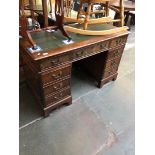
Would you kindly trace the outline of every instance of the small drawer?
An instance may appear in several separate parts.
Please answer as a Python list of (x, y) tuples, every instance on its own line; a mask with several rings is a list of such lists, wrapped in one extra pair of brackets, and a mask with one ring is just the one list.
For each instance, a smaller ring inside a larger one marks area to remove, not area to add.
[(117, 38), (112, 40), (110, 44), (110, 48), (111, 48), (125, 44), (127, 40), (127, 36), (121, 36), (123, 37), (119, 37)]
[(117, 57), (119, 58), (113, 59), (111, 60), (106, 62), (105, 66), (105, 70), (107, 70), (109, 68), (118, 68), (121, 58), (122, 57)]
[(109, 60), (113, 59), (117, 57), (121, 57), (124, 49), (124, 46), (121, 47), (113, 50), (109, 50), (107, 54), (107, 59)]
[(52, 57), (50, 58), (45, 61), (41, 62), (40, 66), (41, 70), (48, 69), (46, 68), (51, 68), (63, 63), (68, 62), (70, 61), (70, 57), (69, 54), (64, 54), (66, 55), (55, 56), (57, 57)]
[(101, 53), (99, 52), (108, 50), (110, 42), (111, 41), (106, 41), (102, 42), (92, 45), (87, 49), (86, 53), (88, 54), (92, 54), (95, 53), (93, 54), (97, 53)]
[(105, 50), (109, 49), (110, 43), (110, 41), (106, 41), (99, 43), (97, 46), (101, 47), (100, 48), (100, 50)]
[(79, 59), (83, 57), (88, 57), (86, 56), (97, 54), (95, 53), (100, 53), (102, 51), (106, 51), (109, 47), (110, 41), (105, 41), (97, 44), (91, 45), (90, 46), (78, 49), (76, 49), (73, 53), (73, 57), (72, 55), (74, 61), (74, 59)]
[(70, 78), (68, 79), (66, 79), (58, 82), (52, 85), (47, 85), (47, 86), (43, 88), (44, 95), (46, 96), (56, 92), (57, 91), (58, 91), (66, 87), (70, 87)]
[(70, 88), (68, 88), (66, 89), (61, 91), (57, 93), (47, 97), (45, 97), (45, 104), (46, 106), (49, 105), (55, 104), (54, 103), (59, 101), (62, 100), (62, 99), (68, 97), (66, 96), (70, 96), (71, 92), (70, 93)]
[(66, 66), (66, 65), (62, 67), (58, 67), (57, 69), (53, 70), (47, 72), (47, 71), (43, 73), (41, 73), (41, 76), (43, 85), (54, 82), (55, 81), (60, 80), (60, 79), (65, 77), (70, 76), (71, 72), (71, 66), (69, 65)]
[(116, 73), (117, 71), (117, 69), (115, 68), (110, 68), (106, 70), (105, 71), (102, 77), (102, 78), (106, 78)]
[(85, 47), (83, 48), (77, 49), (73, 51), (72, 56), (72, 60), (81, 59), (79, 58), (84, 57), (88, 54), (87, 53), (89, 47)]

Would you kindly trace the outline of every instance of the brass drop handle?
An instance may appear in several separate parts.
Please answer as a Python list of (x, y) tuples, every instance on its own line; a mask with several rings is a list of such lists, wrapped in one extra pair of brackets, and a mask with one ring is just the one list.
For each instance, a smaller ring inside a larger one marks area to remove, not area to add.
[(62, 71), (61, 71), (57, 74), (52, 74), (52, 77), (55, 79), (57, 79), (61, 77), (62, 75)]
[(115, 61), (112, 61), (111, 64), (112, 66), (116, 64)]
[(54, 96), (54, 99), (58, 99), (58, 96)]
[(61, 93), (57, 96), (54, 96), (54, 99), (58, 99), (64, 95)]
[(112, 67), (117, 67), (117, 64), (114, 60), (111, 64)]
[(84, 50), (80, 50), (82, 51), (78, 51), (76, 54), (77, 57), (82, 56), (84, 52)]
[(60, 83), (52, 88), (56, 89), (54, 90), (57, 90), (61, 88), (62, 88), (62, 83)]
[(108, 75), (111, 75), (113, 73), (113, 69), (112, 68), (108, 71)]
[(103, 42), (105, 43), (100, 44), (100, 48), (104, 49), (102, 48), (108, 48), (108, 42)]
[(111, 73), (110, 69), (108, 72), (108, 75), (112, 74)]
[(122, 39), (120, 37), (117, 41), (116, 39), (116, 43), (117, 45), (121, 43)]
[(114, 56), (118, 56), (120, 53), (119, 49), (118, 51), (117, 49), (114, 53)]
[(55, 59), (51, 60), (52, 65), (56, 65), (59, 61), (59, 59)]
[(101, 49), (102, 47), (102, 49), (106, 47), (106, 45), (105, 44), (101, 44), (100, 47)]

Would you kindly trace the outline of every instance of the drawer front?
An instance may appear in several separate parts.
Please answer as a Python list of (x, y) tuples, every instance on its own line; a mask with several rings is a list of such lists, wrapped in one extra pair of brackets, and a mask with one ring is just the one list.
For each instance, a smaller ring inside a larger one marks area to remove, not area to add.
[(98, 44), (90, 45), (90, 46), (77, 49), (76, 49), (65, 54), (61, 54), (61, 55), (54, 56), (48, 59), (43, 61), (40, 63), (40, 67), (42, 71), (46, 69), (51, 68), (64, 63), (76, 60), (77, 59), (79, 59), (83, 57), (88, 57), (86, 56), (92, 55), (96, 53), (100, 53), (99, 52), (108, 50), (110, 43), (110, 41), (103, 41), (105, 42), (96, 43)]
[(106, 70), (110, 68), (118, 68), (121, 58), (122, 57), (117, 57), (119, 58), (113, 59), (111, 60), (106, 62), (105, 69)]
[(71, 66), (69, 65), (70, 66), (66, 65), (68, 66), (62, 67), (60, 69), (60, 67), (56, 69), (53, 71), (52, 71), (41, 73), (41, 76), (43, 85), (50, 83), (53, 83), (55, 81), (60, 80), (60, 79), (65, 77), (70, 76), (71, 72)]
[(127, 36), (121, 36), (123, 37), (119, 37), (117, 38), (112, 40), (110, 44), (110, 48), (117, 47), (115, 46), (120, 46), (126, 43), (127, 39)]
[(113, 50), (109, 50), (107, 54), (107, 59), (109, 60), (114, 59), (118, 57), (121, 57), (124, 49), (124, 46), (121, 47)]
[(89, 46), (88, 49), (85, 50), (85, 53), (89, 55), (94, 54), (92, 53), (96, 54), (94, 53), (99, 53), (103, 51), (105, 51), (109, 49), (110, 40), (108, 41), (106, 41), (98, 43), (94, 45)]
[(58, 82), (52, 85), (49, 85), (43, 88), (44, 95), (46, 96), (56, 92), (57, 91), (58, 91), (64, 88), (69, 87), (70, 87), (70, 78), (68, 79), (66, 79)]
[(74, 60), (79, 59), (83, 57), (85, 57), (96, 54), (96, 53), (100, 53), (100, 52), (108, 50), (110, 42), (111, 41), (106, 41), (93, 45), (91, 45), (87, 47), (82, 48), (75, 50), (74, 51), (72, 57), (73, 62)]
[(70, 55), (68, 54), (64, 54), (66, 55), (61, 55), (53, 57), (50, 58), (45, 61), (41, 62), (40, 66), (41, 70), (44, 70), (48, 68), (51, 68), (63, 63), (71, 61), (70, 60)]
[(68, 88), (66, 89), (61, 91), (57, 93), (47, 97), (45, 97), (45, 105), (48, 106), (53, 104), (67, 97), (68, 96), (70, 96), (71, 92), (70, 93), (70, 88)]

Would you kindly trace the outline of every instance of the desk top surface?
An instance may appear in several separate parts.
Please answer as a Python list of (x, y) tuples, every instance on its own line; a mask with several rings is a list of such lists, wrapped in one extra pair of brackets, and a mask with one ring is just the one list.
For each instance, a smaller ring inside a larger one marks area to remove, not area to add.
[[(32, 53), (28, 52), (30, 55), (34, 60), (38, 60), (46, 57), (55, 55), (69, 51), (86, 46), (97, 43), (102, 41), (107, 40), (118, 37), (123, 35), (128, 34), (128, 32), (124, 32), (110, 35), (102, 36), (94, 36), (82, 35), (68, 32), (72, 39), (73, 43), (67, 44), (66, 44), (62, 41), (67, 41), (66, 37), (63, 36), (59, 30), (57, 31), (51, 32), (43, 31), (39, 32), (35, 32), (31, 33), (31, 35), (36, 44), (41, 47), (42, 51)], [(106, 24), (108, 25), (103, 24), (105, 25), (94, 25), (88, 28), (95, 30), (107, 30), (115, 27), (111, 25)], [(23, 39), (20, 39), (20, 46), (25, 49), (31, 46)]]

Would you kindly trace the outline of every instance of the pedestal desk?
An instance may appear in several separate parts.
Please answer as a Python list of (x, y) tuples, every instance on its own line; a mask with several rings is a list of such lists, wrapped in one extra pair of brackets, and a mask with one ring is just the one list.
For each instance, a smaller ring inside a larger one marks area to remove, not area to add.
[[(38, 32), (32, 33), (32, 37), (39, 46), (43, 49), (41, 52), (37, 52), (31, 53), (26, 49), (30, 46), (27, 41), (22, 38), (19, 43), (20, 49), (20, 55), (25, 63), (24, 68), (26, 79), (28, 85), (32, 91), (37, 101), (41, 106), (45, 117), (48, 116), (51, 111), (61, 105), (64, 104), (68, 105), (72, 103), (71, 89), (70, 87), (71, 75), (72, 63), (76, 61), (81, 60), (79, 63), (89, 74), (93, 76), (96, 81), (99, 88), (103, 86), (106, 83), (112, 80), (116, 80), (117, 76), (117, 72), (122, 55), (128, 36), (128, 32), (124, 32), (106, 36), (88, 36), (70, 33), (70, 37), (71, 36), (74, 43), (66, 45), (62, 40), (66, 40), (59, 31), (53, 32), (41, 31), (43, 32)], [(95, 25), (90, 28), (93, 29), (108, 29), (114, 27), (111, 25), (105, 25), (95, 26)]]

